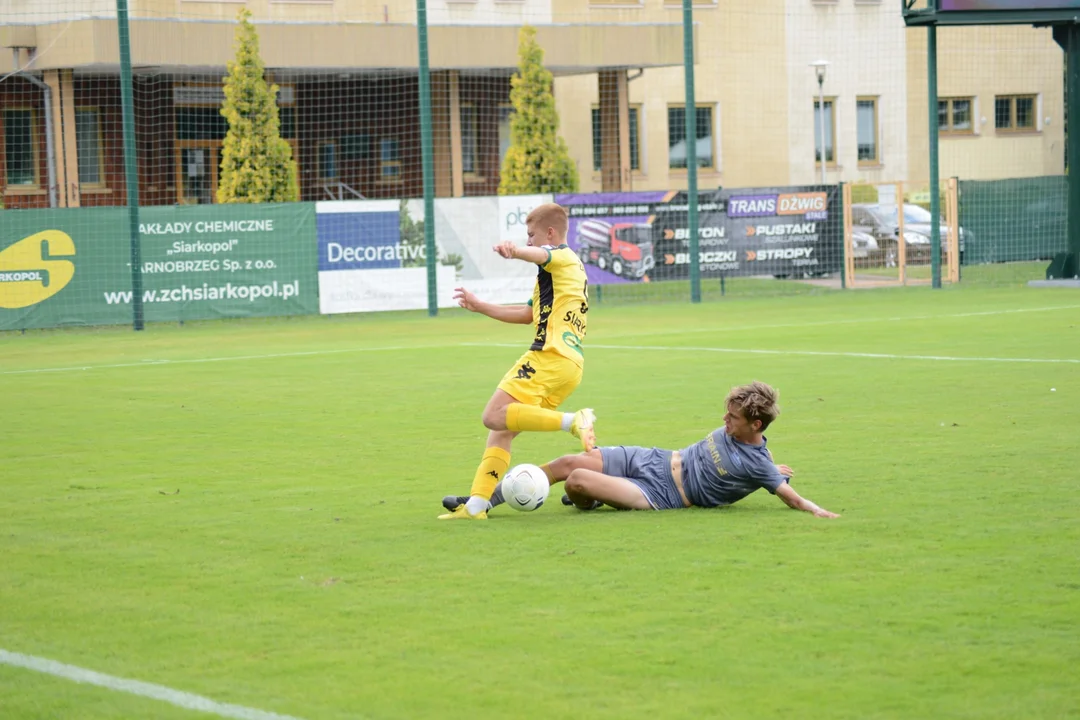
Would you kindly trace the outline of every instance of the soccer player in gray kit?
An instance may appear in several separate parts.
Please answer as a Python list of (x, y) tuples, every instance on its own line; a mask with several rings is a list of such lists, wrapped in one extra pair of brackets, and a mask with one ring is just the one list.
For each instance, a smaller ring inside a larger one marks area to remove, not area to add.
[[(763, 433), (779, 414), (777, 391), (766, 383), (757, 381), (732, 388), (725, 400), (724, 424), (700, 441), (682, 450), (621, 446), (600, 447), (585, 453), (564, 456), (542, 466), (552, 484), (566, 481), (564, 502), (587, 511), (605, 504), (619, 509), (660, 510), (730, 505), (762, 487), (777, 496), (788, 506), (824, 518), (840, 517), (801, 496), (787, 483), (793, 472), (788, 466), (774, 464)], [(494, 505), (503, 499), (498, 491), (491, 497)]]

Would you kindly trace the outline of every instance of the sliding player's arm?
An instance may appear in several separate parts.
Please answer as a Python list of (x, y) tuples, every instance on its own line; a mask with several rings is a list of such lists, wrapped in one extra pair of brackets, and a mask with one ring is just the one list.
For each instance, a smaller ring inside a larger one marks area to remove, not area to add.
[(454, 298), (460, 307), (506, 323), (517, 324), (531, 324), (533, 320), (532, 308), (528, 305), (500, 305), (479, 300), (474, 294), (464, 288), (455, 288)]
[(840, 515), (831, 512), (820, 507), (808, 499), (801, 497), (789, 484), (784, 483), (775, 490), (775, 495), (781, 499), (790, 508), (810, 513), (817, 517), (826, 518), (836, 518)]

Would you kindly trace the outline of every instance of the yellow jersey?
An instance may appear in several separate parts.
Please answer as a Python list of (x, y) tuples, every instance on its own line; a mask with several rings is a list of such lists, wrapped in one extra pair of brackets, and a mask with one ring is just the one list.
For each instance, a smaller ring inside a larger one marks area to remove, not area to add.
[(574, 251), (565, 244), (557, 246), (540, 246), (549, 253), (547, 261), (539, 265), (537, 279), (530, 304), (532, 308), (535, 337), (530, 349), (540, 351), (552, 351), (569, 359), (579, 366), (583, 366), (583, 355), (582, 344), (586, 336), (588, 304), (587, 280), (584, 266)]

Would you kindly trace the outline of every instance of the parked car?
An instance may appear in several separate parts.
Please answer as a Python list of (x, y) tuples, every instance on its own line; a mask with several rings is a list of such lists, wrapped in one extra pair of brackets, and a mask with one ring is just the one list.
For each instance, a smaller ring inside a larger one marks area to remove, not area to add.
[(856, 259), (865, 259), (877, 255), (879, 250), (878, 243), (872, 234), (865, 232), (853, 229), (852, 234), (852, 257)]
[[(895, 261), (899, 238), (899, 222), (897, 208), (893, 206), (865, 203), (857, 203), (852, 205), (853, 232), (869, 234), (876, 240), (879, 252), (885, 256), (886, 262), (891, 258)], [(908, 259), (917, 261), (929, 259), (931, 246), (932, 215), (920, 206), (906, 203), (903, 207), (904, 217), (904, 241)], [(947, 251), (947, 241), (950, 230), (948, 225), (942, 222), (940, 229), (943, 253)], [(963, 228), (959, 228), (959, 251), (962, 260), (966, 238), (971, 236)]]

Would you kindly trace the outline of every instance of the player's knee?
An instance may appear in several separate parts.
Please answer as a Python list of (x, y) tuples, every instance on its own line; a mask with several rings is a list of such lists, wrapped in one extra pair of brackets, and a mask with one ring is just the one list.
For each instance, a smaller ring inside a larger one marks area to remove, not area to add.
[(579, 468), (570, 472), (566, 479), (565, 484), (567, 492), (578, 494), (585, 493), (588, 488), (587, 475), (585, 470)]
[(499, 407), (497, 408), (485, 408), (482, 417), (482, 421), (485, 427), (490, 430), (506, 430), (506, 407)]
[(573, 462), (574, 455), (564, 455), (548, 463), (548, 466), (551, 476), (560, 480), (565, 480), (573, 470), (577, 467)]
[(572, 455), (564, 455), (560, 458), (551, 462), (552, 474), (556, 477), (566, 478), (576, 470), (593, 470), (602, 471), (604, 467), (604, 459), (599, 450), (591, 450), (587, 452), (583, 452)]

